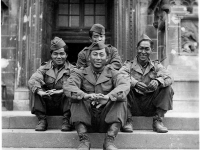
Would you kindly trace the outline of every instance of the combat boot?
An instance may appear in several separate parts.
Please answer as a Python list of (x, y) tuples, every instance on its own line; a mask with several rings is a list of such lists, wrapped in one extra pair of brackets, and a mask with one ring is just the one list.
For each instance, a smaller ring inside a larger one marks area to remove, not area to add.
[(132, 118), (128, 118), (126, 124), (122, 127), (121, 131), (122, 129), (122, 132), (130, 132), (128, 133), (133, 132)]
[(66, 111), (63, 116), (63, 121), (61, 129), (61, 131), (65, 132), (73, 130), (72, 129), (72, 125), (70, 123), (70, 119), (71, 115), (70, 111)]
[(69, 124), (69, 119), (63, 119), (62, 128), (61, 126), (61, 131), (65, 132), (73, 130), (72, 129), (72, 127), (70, 123)]
[(105, 138), (103, 146), (103, 150), (117, 150), (119, 149), (115, 146), (114, 142), (115, 138), (117, 135), (120, 129), (121, 125), (121, 123), (113, 123), (108, 130), (108, 131)]
[(91, 145), (88, 135), (86, 134), (87, 130), (86, 126), (84, 124), (80, 123), (75, 126), (79, 137), (80, 143), (80, 144), (77, 149), (78, 150), (90, 150)]
[(46, 119), (46, 115), (41, 114), (37, 114), (37, 116), (39, 121), (35, 129), (35, 131), (46, 131), (48, 126), (48, 124)]
[(157, 115), (153, 117), (153, 123), (152, 128), (153, 126), (153, 131), (160, 133), (167, 133), (168, 131), (168, 130), (164, 125), (162, 121), (163, 119), (163, 117), (160, 117)]

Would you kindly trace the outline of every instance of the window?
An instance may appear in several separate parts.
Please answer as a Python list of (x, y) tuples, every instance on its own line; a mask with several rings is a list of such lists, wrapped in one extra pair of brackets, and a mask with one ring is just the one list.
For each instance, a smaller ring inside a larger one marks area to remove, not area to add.
[(107, 28), (106, 20), (107, 18), (106, 13), (107, 15), (107, 3), (109, 3), (109, 0), (106, 4), (105, 0), (59, 0), (58, 7), (57, 18), (56, 16), (57, 20), (56, 25), (57, 29), (67, 29), (78, 28), (85, 29), (89, 28), (95, 23), (99, 23), (106, 27)]

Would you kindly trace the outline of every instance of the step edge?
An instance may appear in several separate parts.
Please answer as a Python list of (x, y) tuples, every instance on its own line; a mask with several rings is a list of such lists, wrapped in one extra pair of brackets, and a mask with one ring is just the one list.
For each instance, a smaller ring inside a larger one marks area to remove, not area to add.
[[(42, 132), (38, 132), (34, 130), (36, 129), (2, 129), (2, 134), (7, 133), (16, 133), (31, 134), (29, 133), (38, 134), (66, 134), (70, 135), (73, 134), (77, 135), (77, 133), (74, 129), (74, 131), (67, 132), (63, 132), (59, 129), (47, 129), (49, 130)], [(117, 134), (120, 135), (125, 135), (142, 134), (154, 134), (158, 135), (160, 134), (151, 130), (153, 129), (148, 129), (150, 130), (134, 130), (134, 132), (130, 133), (121, 132), (121, 131)], [(166, 134), (188, 134), (199, 135), (199, 131), (195, 130), (169, 130)], [(92, 134), (101, 134), (105, 135), (105, 133), (88, 133), (89, 135)], [(163, 135), (165, 134), (161, 134), (159, 135)]]

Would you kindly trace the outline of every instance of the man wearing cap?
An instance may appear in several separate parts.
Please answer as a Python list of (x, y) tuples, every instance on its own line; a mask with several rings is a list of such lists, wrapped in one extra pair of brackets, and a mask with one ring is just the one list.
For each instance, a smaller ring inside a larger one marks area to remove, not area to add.
[[(79, 52), (78, 57), (77, 64), (77, 68), (85, 67), (89, 66), (90, 61), (89, 60), (89, 56), (90, 50), (93, 45), (93, 43), (100, 41), (103, 41), (101, 42), (105, 43), (105, 29), (103, 25), (99, 24), (94, 24), (91, 28), (89, 32), (90, 42), (92, 43), (89, 47), (85, 47), (82, 51)], [(121, 68), (122, 64), (121, 58), (120, 57), (118, 53), (118, 50), (114, 47), (112, 45), (108, 44), (106, 48), (109, 54), (109, 55), (108, 59), (107, 64), (111, 64), (112, 65), (114, 69), (119, 70)]]
[(130, 129), (132, 126), (132, 121), (131, 116), (153, 116), (153, 131), (160, 133), (165, 133), (169, 131), (164, 125), (162, 121), (165, 113), (169, 110), (172, 110), (173, 89), (171, 87), (173, 80), (170, 74), (161, 64), (158, 60), (152, 61), (149, 57), (153, 50), (153, 42), (147, 35), (143, 34), (137, 45), (137, 55), (134, 60), (125, 62), (124, 66), (119, 70), (130, 80), (131, 86), (130, 92), (127, 97), (128, 101), (128, 116), (127, 123), (124, 128)]
[(119, 130), (121, 126), (125, 124), (127, 115), (127, 106), (126, 97), (129, 91), (130, 86), (130, 82), (122, 78), (121, 74), (110, 65), (106, 65), (109, 57), (109, 53), (106, 45), (102, 41), (94, 44), (93, 45), (90, 50), (89, 57), (90, 64), (88, 67), (75, 70), (74, 71), (66, 82), (64, 82), (63, 88), (65, 93), (67, 97), (71, 97), (72, 106), (71, 107), (71, 118), (72, 122), (75, 126), (81, 143), (78, 148), (78, 150), (89, 150), (91, 146), (89, 138), (87, 134), (89, 132), (97, 132), (106, 133), (106, 135), (103, 146), (103, 150), (116, 150), (117, 148), (114, 144), (114, 140), (117, 135)]
[(64, 41), (60, 38), (59, 37), (55, 37), (51, 42), (50, 52), (51, 54), (51, 60), (49, 61), (45, 64), (41, 66), (37, 70), (31, 77), (28, 82), (29, 89), (30, 89), (32, 94), (31, 105), (31, 112), (36, 115), (39, 121), (39, 122), (35, 129), (37, 131), (43, 131), (47, 130), (48, 125), (47, 120), (47, 115), (63, 115), (63, 118), (62, 131), (69, 131), (71, 130), (71, 126), (69, 122), (70, 116), (71, 116), (70, 107), (70, 102), (69, 98), (67, 98), (63, 92), (62, 86), (64, 81), (67, 80), (73, 67), (67, 60), (68, 52), (68, 48)]

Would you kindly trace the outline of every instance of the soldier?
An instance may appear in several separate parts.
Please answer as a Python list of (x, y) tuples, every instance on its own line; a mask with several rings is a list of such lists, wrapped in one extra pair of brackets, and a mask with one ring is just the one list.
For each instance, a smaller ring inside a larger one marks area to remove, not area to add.
[(88, 67), (75, 70), (71, 75), (69, 79), (65, 82), (63, 86), (64, 92), (67, 96), (72, 98), (71, 114), (72, 112), (71, 120), (75, 125), (81, 144), (79, 146), (78, 150), (89, 150), (91, 146), (89, 138), (87, 134), (89, 132), (107, 132), (104, 142), (103, 147), (104, 150), (116, 150), (117, 148), (114, 144), (114, 140), (117, 135), (120, 128), (126, 122), (127, 116), (127, 108), (126, 97), (129, 91), (130, 85), (129, 81), (126, 81), (125, 78), (122, 78), (121, 74), (110, 65), (106, 65), (109, 57), (109, 52), (106, 45), (102, 42), (96, 42), (90, 49), (89, 58), (90, 64)]
[(153, 131), (161, 133), (165, 133), (169, 130), (164, 126), (162, 122), (164, 115), (168, 110), (172, 110), (172, 101), (174, 92), (170, 85), (172, 84), (173, 80), (168, 71), (163, 67), (159, 61), (151, 61), (149, 57), (153, 50), (153, 42), (148, 36), (144, 34), (140, 40), (137, 45), (137, 55), (134, 60), (125, 62), (125, 65), (119, 70), (127, 76), (131, 84), (131, 88), (129, 93), (127, 97), (128, 101), (128, 116), (127, 123), (124, 127), (124, 129), (130, 129), (132, 126), (131, 112), (133, 116), (153, 116)]
[(71, 130), (71, 126), (69, 122), (70, 116), (71, 116), (70, 109), (70, 100), (64, 95), (62, 87), (63, 83), (70, 75), (70, 73), (74, 66), (73, 66), (67, 61), (68, 53), (68, 48), (64, 41), (60, 38), (56, 37), (51, 41), (50, 54), (51, 52), (51, 60), (49, 61), (45, 64), (41, 66), (37, 70), (31, 77), (28, 82), (28, 85), (30, 89), (32, 94), (31, 111), (34, 114), (38, 117), (39, 122), (35, 129), (37, 131), (43, 131), (47, 130), (48, 124), (46, 118), (47, 115), (63, 115), (63, 122), (61, 131), (69, 131)]
[[(91, 28), (89, 32), (90, 42), (91, 40), (92, 44), (88, 47), (86, 47), (81, 51), (79, 52), (78, 57), (77, 64), (77, 68), (85, 67), (89, 66), (89, 55), (91, 47), (93, 47), (93, 43), (96, 42), (101, 41), (104, 43), (105, 43), (105, 27), (100, 24), (94, 24)], [(107, 64), (112, 64), (113, 68), (117, 70), (121, 69), (122, 63), (121, 59), (118, 53), (118, 50), (114, 47), (112, 45), (108, 44), (106, 48), (109, 54), (109, 55), (108, 59)]]

